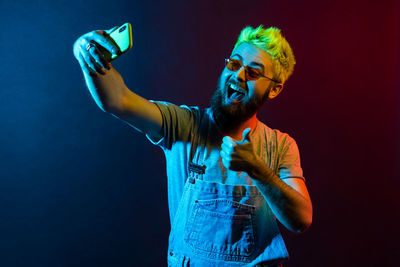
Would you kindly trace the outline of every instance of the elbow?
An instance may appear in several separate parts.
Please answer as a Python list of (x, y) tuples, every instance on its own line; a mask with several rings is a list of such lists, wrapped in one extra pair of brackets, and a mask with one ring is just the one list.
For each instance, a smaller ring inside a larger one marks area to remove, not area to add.
[(289, 225), (285, 225), (288, 230), (294, 233), (299, 234), (304, 233), (310, 227), (312, 222), (310, 221), (298, 221), (300, 222), (293, 223)]
[(297, 233), (303, 233), (308, 229), (309, 229), (312, 223), (313, 215), (313, 210), (312, 205), (310, 200), (309, 202), (306, 209), (304, 209), (303, 213), (300, 219), (299, 220), (298, 226), (295, 231)]
[(297, 219), (293, 218), (292, 222), (287, 229), (295, 233), (303, 233), (309, 229), (312, 223), (313, 211), (311, 205), (310, 208), (305, 211), (301, 214), (298, 214)]
[(308, 230), (312, 223), (312, 219), (310, 215), (310, 218), (301, 222), (302, 223), (299, 223), (295, 229), (293, 229), (294, 231), (292, 232), (299, 233), (303, 233)]
[(303, 233), (311, 226), (312, 222), (313, 212), (311, 207), (308, 212), (302, 216), (301, 217), (296, 225), (296, 227), (294, 227), (293, 232), (299, 233)]
[(281, 221), (282, 224), (290, 231), (297, 234), (304, 233), (311, 225), (312, 221), (311, 220), (307, 220), (303, 219), (302, 220), (298, 220), (295, 222), (290, 222), (292, 223), (286, 222), (286, 223)]

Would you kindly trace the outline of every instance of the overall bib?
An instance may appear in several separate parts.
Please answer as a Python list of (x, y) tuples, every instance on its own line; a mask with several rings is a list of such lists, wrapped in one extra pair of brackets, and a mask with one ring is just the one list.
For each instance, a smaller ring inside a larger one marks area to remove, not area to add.
[[(203, 120), (200, 129), (203, 133), (193, 137), (188, 167), (189, 176), (186, 181), (181, 199), (172, 225), (169, 239), (168, 266), (172, 267), (179, 266), (209, 267), (216, 266), (226, 267), (239, 266), (279, 266), (282, 261), (288, 258), (288, 254), (277, 225), (275, 217), (261, 193), (255, 185), (232, 185), (206, 181), (202, 178), (207, 166), (203, 165), (206, 156), (205, 145), (205, 137), (210, 121)], [(197, 149), (197, 143), (202, 146)]]

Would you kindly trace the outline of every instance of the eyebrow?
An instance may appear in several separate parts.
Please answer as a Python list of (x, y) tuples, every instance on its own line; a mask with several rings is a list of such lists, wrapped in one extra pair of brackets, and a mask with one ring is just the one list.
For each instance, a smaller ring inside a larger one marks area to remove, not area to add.
[[(263, 64), (256, 62), (252, 62), (248, 64), (250, 65), (254, 65), (258, 66), (262, 68), (263, 72), (265, 71), (265, 68)], [(232, 57), (236, 56), (239, 57), (240, 60), (243, 61), (243, 57), (242, 56), (238, 54), (235, 54), (230, 57)]]

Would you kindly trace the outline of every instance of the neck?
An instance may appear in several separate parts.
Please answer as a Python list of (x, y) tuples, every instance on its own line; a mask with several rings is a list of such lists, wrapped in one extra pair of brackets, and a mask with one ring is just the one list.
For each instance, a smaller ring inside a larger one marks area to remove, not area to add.
[[(251, 128), (251, 131), (252, 133), (256, 126), (258, 120), (256, 114), (254, 114), (251, 118), (246, 121), (245, 121), (236, 127), (232, 128), (232, 129), (227, 131), (227, 130), (220, 128), (221, 131), (224, 136), (228, 136), (236, 140), (242, 140), (243, 136), (242, 135), (243, 131), (247, 128)], [(217, 125), (220, 126), (220, 125), (216, 120)]]

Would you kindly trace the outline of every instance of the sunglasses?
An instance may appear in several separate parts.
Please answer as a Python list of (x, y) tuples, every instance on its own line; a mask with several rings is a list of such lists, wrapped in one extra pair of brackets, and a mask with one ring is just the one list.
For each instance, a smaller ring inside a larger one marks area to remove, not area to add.
[[(258, 69), (252, 67), (246, 66), (244, 66), (245, 70), (246, 81), (247, 80), (256, 80), (262, 77), (266, 78), (276, 83), (282, 83), (278, 81), (263, 75), (261, 73)], [(236, 72), (237, 71), (243, 66), (243, 64), (240, 60), (229, 58), (227, 59), (225, 59), (225, 64), (228, 70)]]

